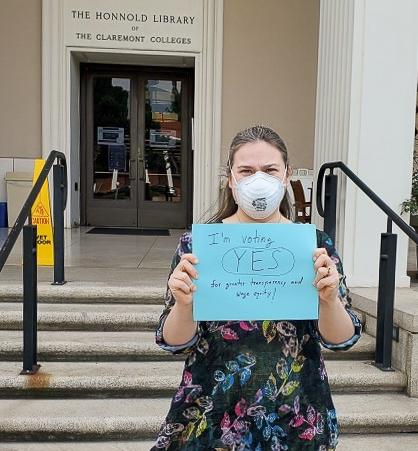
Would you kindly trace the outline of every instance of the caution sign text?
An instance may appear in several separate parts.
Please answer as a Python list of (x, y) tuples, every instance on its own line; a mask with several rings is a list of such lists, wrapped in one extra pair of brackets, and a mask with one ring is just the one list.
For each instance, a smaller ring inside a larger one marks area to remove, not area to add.
[[(50, 203), (48, 179), (47, 178), (32, 208), (32, 224), (37, 226), (37, 261), (38, 265), (51, 266), (54, 264), (53, 242), (53, 230), (52, 225)], [(35, 183), (45, 163), (43, 159), (37, 159), (35, 163), (33, 181)]]

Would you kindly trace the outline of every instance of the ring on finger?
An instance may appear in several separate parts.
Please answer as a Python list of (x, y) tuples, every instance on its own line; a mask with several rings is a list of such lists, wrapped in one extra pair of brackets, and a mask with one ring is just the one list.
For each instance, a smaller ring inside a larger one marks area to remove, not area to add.
[(330, 274), (331, 272), (331, 266), (328, 266), (327, 278)]
[(327, 267), (327, 271), (324, 275), (323, 278), (328, 277), (330, 275), (332, 267), (331, 269), (331, 266), (329, 266)]

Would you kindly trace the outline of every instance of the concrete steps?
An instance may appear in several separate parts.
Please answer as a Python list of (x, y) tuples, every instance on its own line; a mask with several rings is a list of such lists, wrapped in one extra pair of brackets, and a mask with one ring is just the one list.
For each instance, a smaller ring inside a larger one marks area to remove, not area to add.
[[(128, 331), (155, 330), (158, 320), (163, 308), (162, 303), (152, 304), (138, 302), (121, 305), (120, 303), (103, 303), (98, 301), (80, 302), (52, 302), (50, 298), (47, 302), (38, 302), (38, 330), (52, 330), (69, 331), (74, 330), (85, 331)], [(0, 302), (0, 330), (22, 330), (23, 307), (21, 301)], [(360, 319), (364, 322), (363, 312), (356, 312)]]
[[(158, 283), (152, 279), (127, 287), (86, 282), (57, 287), (42, 282), (39, 290), (38, 359), (42, 366), (38, 374), (31, 376), (20, 376), (22, 341), (21, 323), (22, 319), (21, 287), (0, 286), (0, 450), (140, 450), (149, 450), (171, 402), (171, 397), (180, 383), (185, 356), (168, 354), (155, 344), (154, 333), (162, 306), (167, 271), (158, 275)], [(376, 339), (365, 333), (359, 342), (347, 352), (323, 351), (334, 400), (343, 432), (338, 450), (415, 450), (418, 436), (418, 400), (409, 398), (403, 394), (406, 384), (405, 375), (399, 372), (382, 372), (371, 365)]]
[[(40, 362), (45, 361), (123, 361), (166, 360), (169, 354), (155, 344), (154, 333), (150, 331), (130, 332), (124, 331), (120, 332), (72, 331), (39, 331), (38, 336), (38, 358)], [(324, 358), (334, 360), (369, 360), (373, 358), (375, 339), (365, 333), (360, 341), (348, 351), (343, 352), (324, 350)], [(22, 344), (22, 331), (0, 330), (0, 360), (21, 360)], [(185, 359), (182, 355), (170, 356), (170, 359)]]
[(390, 393), (386, 394), (367, 394), (366, 396), (359, 394), (337, 394), (333, 396), (334, 403), (338, 414), (342, 432), (355, 434), (364, 433), (418, 432), (418, 399), (409, 397), (403, 394)]
[[(149, 451), (154, 444), (154, 441), (134, 441), (111, 441), (89, 442), (60, 442), (56, 443), (52, 442), (40, 442), (36, 443), (20, 442), (11, 442), (0, 444), (0, 451), (58, 451), (136, 451)], [(407, 449), (403, 451), (409, 451)]]
[[(0, 399), (0, 440), (4, 441), (17, 439), (21, 440), (128, 440), (149, 440), (154, 438), (169, 408), (171, 398), (135, 399), (66, 399), (60, 402), (46, 399)], [(418, 399), (410, 398), (402, 394), (370, 394), (366, 396), (359, 394), (335, 394), (334, 398), (342, 433), (367, 434), (413, 432), (418, 432)]]
[[(17, 362), (0, 362), (0, 397), (14, 396), (19, 397), (125, 397), (137, 398), (144, 397), (157, 397), (172, 396), (181, 382), (183, 362), (75, 362), (45, 362), (37, 374), (30, 376), (19, 375), (21, 364)], [(377, 369), (367, 361), (327, 361), (326, 366), (331, 386), (334, 393), (346, 392), (357, 393), (402, 392), (405, 388), (406, 383), (405, 376), (400, 372), (385, 373)]]
[(405, 433), (401, 434), (345, 434), (341, 435), (339, 440), (338, 451), (351, 451), (355, 450), (362, 451), (416, 451), (418, 442), (418, 434), (414, 433)]
[[(38, 273), (38, 303), (65, 303), (136, 304), (163, 304), (169, 268), (149, 269), (138, 270), (125, 268), (108, 269), (100, 268), (66, 268), (66, 284), (61, 286), (51, 285), (52, 275), (52, 268), (40, 267)], [(21, 267), (17, 266), (6, 265), (0, 274), (0, 296), (1, 302), (21, 303), (23, 298)], [(103, 271), (107, 271), (104, 279)]]
[[(99, 332), (73, 331), (69, 332), (53, 331), (39, 331), (38, 336), (38, 361), (136, 361), (165, 360), (169, 354), (156, 345), (153, 332)], [(21, 360), (22, 346), (22, 331), (0, 331), (0, 360)], [(184, 359), (184, 355), (172, 356), (180, 360)]]
[[(84, 330), (93, 331), (116, 331), (155, 330), (162, 309), (162, 305), (149, 305), (131, 304), (125, 305), (121, 308), (121, 304), (75, 304), (61, 303), (57, 304), (45, 303), (40, 303), (38, 307), (38, 330), (55, 330), (64, 331), (75, 330), (80, 331)], [(0, 306), (1, 315), (0, 320), (0, 330), (22, 330), (22, 303), (2, 302)]]
[[(48, 442), (29, 443), (23, 442), (18, 443), (12, 442), (0, 444), (0, 451), (96, 451), (149, 451), (154, 444), (154, 441), (137, 441), (132, 441), (69, 442), (52, 443)], [(355, 450), (364, 451), (400, 451), (417, 451), (418, 434), (412, 433), (403, 434), (345, 434), (340, 436), (338, 447), (338, 451), (351, 451)]]
[(170, 404), (170, 398), (155, 398), (151, 399), (76, 399), (55, 400), (39, 399), (34, 400), (18, 399), (0, 399), (0, 441), (13, 440), (65, 440), (124, 439), (153, 439), (157, 432)]

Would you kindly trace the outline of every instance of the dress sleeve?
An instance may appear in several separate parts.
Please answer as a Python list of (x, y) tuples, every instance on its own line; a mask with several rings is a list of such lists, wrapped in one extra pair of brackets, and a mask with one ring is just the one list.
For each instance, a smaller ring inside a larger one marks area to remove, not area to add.
[(344, 306), (352, 321), (354, 326), (354, 335), (342, 343), (334, 344), (326, 342), (322, 337), (319, 331), (317, 320), (313, 321), (313, 325), (312, 336), (316, 339), (326, 348), (337, 351), (340, 350), (347, 350), (353, 346), (359, 339), (361, 335), (362, 327), (361, 322), (352, 309), (351, 302), (351, 298), (349, 295), (350, 291), (346, 284), (346, 277), (344, 273), (342, 262), (336, 250), (332, 240), (326, 232), (322, 231), (319, 231), (318, 240), (318, 247), (324, 247), (336, 266), (339, 274), (339, 293), (338, 295), (340, 300)]
[[(163, 338), (163, 327), (166, 319), (172, 308), (175, 303), (175, 300), (167, 283), (164, 306), (164, 308), (159, 318), (158, 325), (155, 334), (155, 342), (163, 349), (174, 354), (177, 354), (189, 352), (194, 348), (198, 341), (200, 336), (200, 325), (198, 322), (198, 329), (194, 337), (186, 343), (179, 345), (168, 345)], [(168, 277), (168, 280), (178, 264), (183, 254), (191, 252), (191, 232), (185, 232), (180, 238), (178, 245), (172, 259), (171, 265)]]

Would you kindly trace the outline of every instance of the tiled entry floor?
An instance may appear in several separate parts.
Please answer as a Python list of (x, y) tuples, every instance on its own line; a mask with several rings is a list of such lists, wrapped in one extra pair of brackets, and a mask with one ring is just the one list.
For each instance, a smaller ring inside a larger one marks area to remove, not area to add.
[[(125, 283), (140, 286), (145, 277), (148, 283), (155, 278), (155, 282), (166, 280), (170, 264), (180, 236), (185, 231), (180, 229), (170, 229), (170, 236), (103, 235), (97, 234), (85, 234), (91, 227), (79, 227), (81, 228), (65, 229), (65, 256), (66, 280), (79, 281), (103, 282), (113, 285), (121, 285)], [(3, 270), (0, 274), (0, 281), (17, 281), (21, 279), (22, 242), (20, 236)], [(414, 243), (410, 239), (408, 257), (408, 270), (412, 271), (416, 270), (416, 256)], [(39, 281), (52, 281), (52, 268), (46, 267), (39, 267)], [(8, 234), (8, 229), (0, 229), (0, 247)], [(417, 280), (413, 280), (413, 285), (417, 284)]]
[[(106, 281), (112, 284), (121, 284), (126, 283), (138, 285), (147, 277), (166, 278), (180, 235), (185, 231), (180, 229), (170, 229), (170, 236), (103, 235), (95, 234), (85, 234), (91, 227), (79, 227), (81, 228), (65, 229), (65, 255), (66, 279), (76, 281)], [(22, 242), (20, 236), (0, 275), (0, 281), (14, 281), (21, 280)], [(44, 281), (52, 280), (52, 268), (46, 267), (39, 267), (39, 280)], [(8, 229), (0, 229), (0, 247), (8, 234)]]

